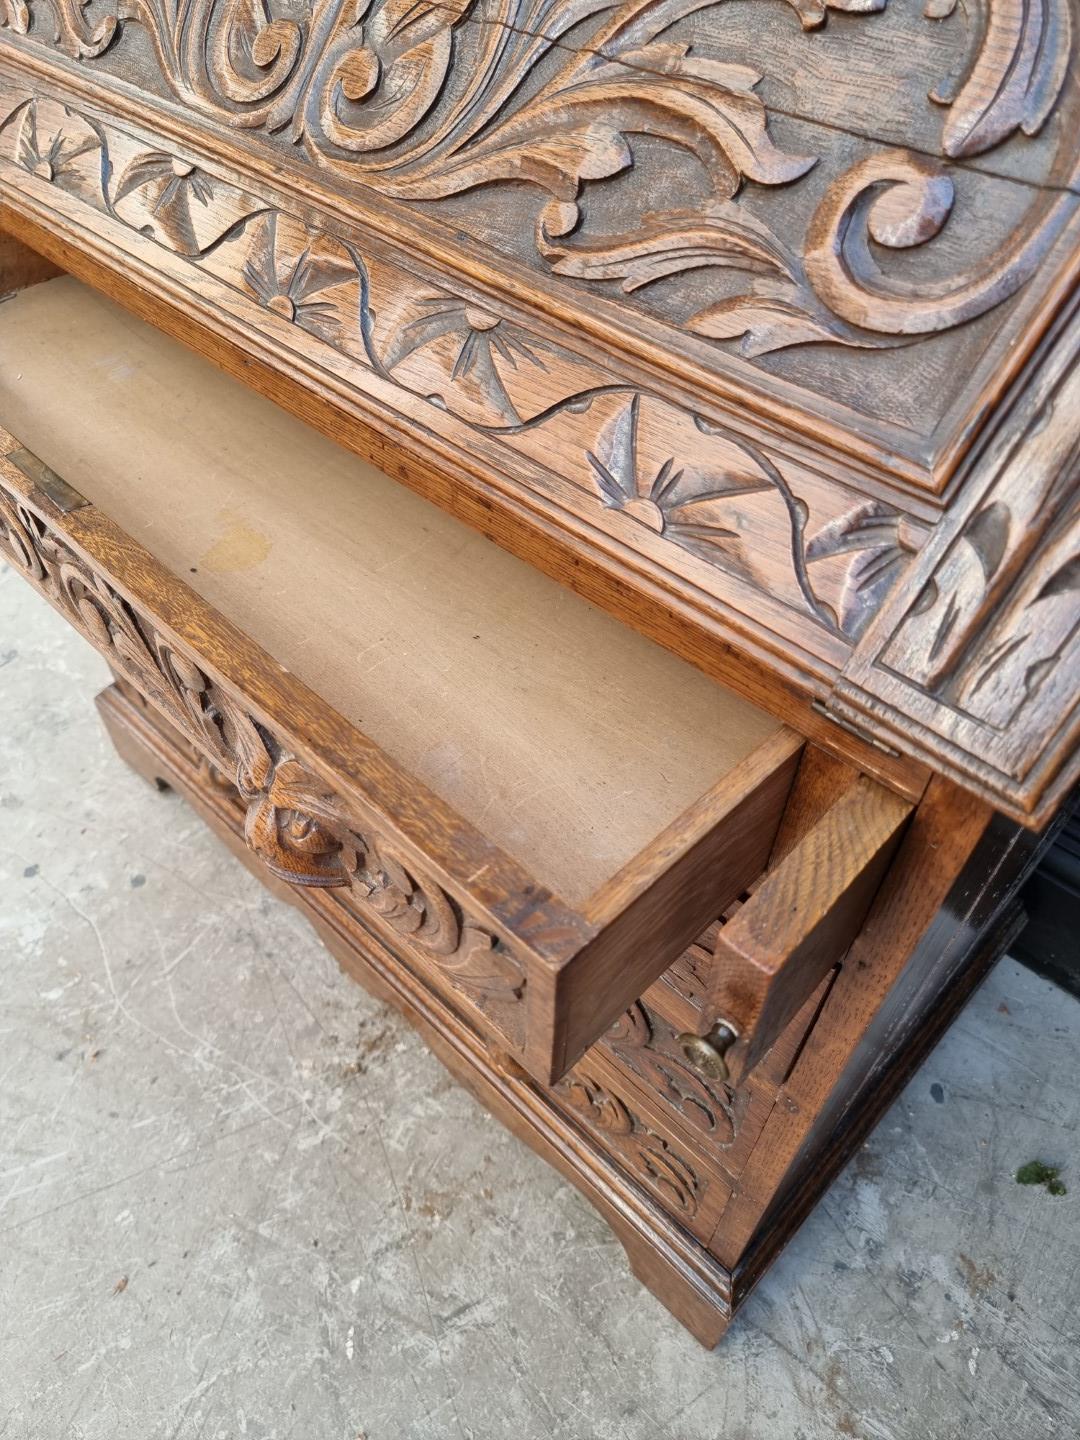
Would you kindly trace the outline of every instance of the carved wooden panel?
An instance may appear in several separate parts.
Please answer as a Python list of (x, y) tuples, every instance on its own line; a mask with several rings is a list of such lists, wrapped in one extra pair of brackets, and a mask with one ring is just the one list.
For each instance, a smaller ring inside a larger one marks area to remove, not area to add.
[(885, 611), (851, 661), (834, 702), (839, 712), (860, 719), (870, 714), (936, 756), (946, 750), (972, 781), (996, 796), (1006, 796), (1019, 816), (1041, 824), (1080, 776), (1080, 454), (1080, 324), (1074, 317), (1059, 336), (1043, 373), (1024, 398), (1013, 421), (988, 447), (984, 468), (985, 480), (940, 528), (903, 596)]
[[(929, 0), (923, 11), (888, 0), (758, 0), (738, 7), (690, 0), (450, 0), (418, 9), (395, 1), (114, 0), (0, 0), (0, 207), (45, 234), (272, 369), (288, 404), (310, 394), (357, 449), (366, 424), (417, 487), (519, 549), (727, 681), (785, 708), (788, 687), (869, 738), (912, 791), (908, 753), (978, 789), (1024, 820), (1044, 817), (1073, 772), (1069, 663), (1076, 619), (1066, 475), (979, 515), (1019, 401), (1054, 361), (1053, 322), (1075, 288), (1080, 231), (1080, 74), (1073, 0)], [(979, 602), (977, 576), (997, 551), (1003, 506), (1014, 515), (1004, 565)], [(1037, 555), (1042, 582), (1003, 592)]]
[[(897, 583), (925, 535), (925, 527), (890, 504), (867, 499), (690, 408), (683, 408), (540, 333), (360, 247), (351, 236), (322, 229), (224, 181), (208, 169), (154, 148), (115, 125), (0, 81), (0, 159), (108, 217), (133, 236), (147, 236), (180, 259), (179, 272), (193, 288), (210, 276), (228, 286), (256, 327), (267, 312), (291, 327), (290, 343), (321, 367), (421, 418), (425, 426), (447, 428), (451, 416), (465, 444), (493, 443), (503, 454), (501, 464), (526, 480), (521, 460), (548, 469), (553, 455), (576, 508), (629, 543), (659, 550), (698, 584), (750, 586), (811, 627), (825, 656), (859, 635), (882, 597)], [(541, 473), (533, 484), (549, 494), (554, 478)]]
[(552, 1098), (561, 1103), (602, 1145), (645, 1190), (701, 1240), (709, 1240), (731, 1191), (701, 1150), (677, 1138), (631, 1094), (622, 1090), (613, 1078), (586, 1059), (552, 1090)]
[(26, 576), (107, 659), (116, 673), (147, 697), (234, 788), (245, 809), (244, 832), (249, 845), (276, 877), (298, 886), (341, 890), (361, 918), (376, 919), (480, 1009), (489, 1023), (516, 1046), (524, 1041), (525, 968), (505, 942), (408, 856), (366, 816), (359, 816), (333, 787), (294, 754), (288, 743), (250, 713), (241, 697), (208, 676), (196, 658), (162, 634), (151, 618), (126, 600), (31, 509), (0, 489), (0, 555)]
[(690, 1065), (678, 1044), (676, 1031), (657, 1010), (640, 1000), (626, 1012), (604, 1037), (600, 1047), (640, 1080), (692, 1130), (708, 1138), (712, 1144), (721, 1149), (731, 1146), (735, 1141), (747, 1097), (737, 1095), (731, 1087), (703, 1075)]
[[(799, 0), (734, 8), (692, 0), (448, 0), (418, 9), (399, 0), (253, 5), (244, 0), (103, 0), (88, 7), (68, 0), (6, 0), (1, 14), (25, 64), (75, 62), (101, 86), (120, 81), (180, 104), (192, 123), (223, 135), (248, 165), (257, 158), (299, 189), (306, 172), (357, 205), (415, 219), (450, 242), (468, 237), (564, 290), (585, 315), (595, 299), (615, 317), (641, 313), (688, 361), (749, 382), (755, 370), (802, 393), (813, 412), (837, 398), (891, 449), (939, 483), (966, 442), (988, 368), (956, 364), (989, 343), (995, 367), (1019, 363), (1065, 253), (1039, 274), (1078, 209), (1074, 21), (1070, 0), (979, 0), (969, 8), (931, 0), (923, 14), (886, 0)], [(1023, 293), (1023, 302), (964, 337), (960, 332)], [(795, 367), (766, 358), (791, 348), (814, 347)]]

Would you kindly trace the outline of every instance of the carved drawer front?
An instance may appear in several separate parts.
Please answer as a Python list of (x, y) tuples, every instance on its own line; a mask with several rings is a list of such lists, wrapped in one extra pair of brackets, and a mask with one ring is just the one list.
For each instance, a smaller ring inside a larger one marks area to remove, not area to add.
[(0, 419), (13, 433), (3, 438), (1, 545), (7, 557), (241, 793), (247, 842), (275, 874), (293, 884), (330, 889), (378, 935), (452, 986), (463, 1008), (540, 1081), (557, 1080), (766, 864), (803, 745), (800, 737), (318, 436), (165, 337), (63, 276), (21, 292), (0, 307)]
[(618, 1074), (593, 1053), (584, 1059), (551, 1092), (554, 1101), (600, 1144), (632, 1178), (703, 1243), (709, 1242), (732, 1188), (702, 1148), (671, 1129), (657, 1107), (625, 1085)]
[[(685, 1015), (680, 1006), (671, 1004), (670, 970), (610, 1028), (588, 1056), (619, 1076), (619, 1083), (631, 1092), (644, 1092), (677, 1132), (733, 1182), (737, 1181), (773, 1107), (783, 1081), (817, 1013), (831, 977), (826, 978), (782, 1033), (764, 1061), (738, 1082), (718, 1076), (708, 1064), (700, 1064), (694, 1048), (696, 1037), (685, 1027)], [(671, 969), (683, 968), (686, 954)], [(715, 926), (706, 935), (715, 938)]]
[(600, 1054), (622, 1074), (652, 1095), (674, 1122), (718, 1152), (727, 1152), (736, 1142), (744, 1121), (749, 1099), (746, 1089), (739, 1091), (727, 1083), (695, 1069), (684, 1053), (679, 1031), (647, 1000), (636, 1001), (606, 1033), (590, 1055)]

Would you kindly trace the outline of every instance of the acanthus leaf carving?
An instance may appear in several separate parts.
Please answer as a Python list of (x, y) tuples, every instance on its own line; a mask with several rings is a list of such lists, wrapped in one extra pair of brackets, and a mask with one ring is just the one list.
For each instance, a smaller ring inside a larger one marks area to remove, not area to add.
[(615, 1092), (607, 1081), (600, 1078), (584, 1063), (580, 1063), (557, 1088), (589, 1125), (601, 1132), (609, 1146), (645, 1186), (677, 1213), (690, 1220), (697, 1212), (707, 1185), (687, 1157), (680, 1153), (670, 1141), (658, 1133), (636, 1115), (627, 1100)]
[[(886, 281), (865, 243), (868, 237), (887, 249), (924, 244), (937, 234), (954, 205), (951, 187), (943, 170), (905, 151), (860, 162), (830, 185), (806, 240), (806, 264), (764, 252), (784, 248), (747, 214), (719, 222), (714, 208), (731, 202), (745, 181), (767, 187), (793, 183), (816, 163), (816, 157), (784, 154), (771, 138), (757, 70), (664, 38), (673, 23), (703, 6), (703, 0), (625, 0), (609, 11), (595, 0), (499, 0), (417, 4), (399, 0), (318, 0), (305, 18), (277, 14), (262, 0), (122, 0), (115, 12), (87, 23), (82, 0), (54, 0), (55, 44), (83, 61), (98, 58), (134, 22), (150, 34), (162, 75), (178, 97), (217, 121), (286, 135), (322, 167), (375, 183), (381, 195), (424, 205), (492, 185), (527, 182), (548, 196), (536, 215), (536, 246), (557, 272), (593, 282), (622, 278), (626, 292), (643, 290), (674, 273), (695, 274), (703, 300), (678, 323), (706, 340), (737, 343), (748, 358), (800, 344), (878, 345), (964, 323), (1000, 303), (1024, 284), (1055, 234), (1063, 206), (1033, 217), (1023, 240), (950, 285), (927, 288)], [(941, 141), (944, 155), (961, 158), (985, 152), (1014, 133), (1037, 134), (1061, 92), (1073, 44), (1069, 0), (978, 0), (978, 48), (963, 83), (934, 90), (931, 97), (948, 109)], [(620, 232), (578, 240), (584, 188), (633, 168), (633, 136), (648, 136), (695, 156), (705, 180), (694, 229), (683, 212), (640, 216)], [(788, 0), (806, 30), (822, 26), (830, 9), (865, 15), (883, 9), (887, 0)], [(709, 295), (708, 272), (716, 267), (759, 274), (743, 294)], [(31, 0), (2, 0), (4, 22), (20, 35), (28, 30)], [(598, 26), (580, 51), (562, 44), (563, 37), (590, 20)], [(183, 232), (185, 207), (175, 186), (164, 205)], [(955, 0), (929, 0), (931, 18), (950, 15)], [(544, 65), (551, 72), (531, 95), (526, 81)], [(457, 44), (468, 22), (470, 46)]]
[(1072, 196), (1042, 195), (1036, 200), (1039, 222), (1020, 231), (993, 256), (965, 275), (939, 283), (914, 282), (887, 277), (877, 262), (870, 242), (883, 249), (903, 249), (923, 244), (939, 233), (952, 212), (955, 192), (952, 179), (939, 162), (899, 149), (872, 154), (852, 166), (825, 194), (806, 233), (805, 268), (812, 287), (831, 312), (845, 321), (873, 332), (899, 336), (927, 334), (946, 330), (980, 316), (1012, 296), (1028, 281), (1073, 213)]
[[(1057, 99), (1069, 69), (1072, 40), (1072, 20), (1069, 0), (984, 0), (976, 15), (983, 34), (965, 79), (955, 88), (947, 83), (930, 91), (931, 100), (950, 109), (942, 130), (943, 153), (954, 158), (966, 158), (988, 151), (1019, 129), (1028, 137), (1037, 133), (1045, 123)], [(954, 13), (958, 0), (927, 0), (925, 12), (930, 19), (944, 19)]]
[(692, 1127), (705, 1133), (720, 1147), (730, 1146), (736, 1139), (739, 1120), (735, 1090), (725, 1084), (709, 1081), (686, 1062), (679, 1050), (670, 1028), (639, 1000), (606, 1033), (603, 1043), (613, 1054), (654, 1088), (662, 1100), (676, 1110)]
[(808, 282), (800, 262), (769, 228), (733, 202), (717, 200), (700, 210), (645, 215), (635, 232), (591, 240), (555, 236), (541, 225), (537, 248), (556, 273), (593, 281), (620, 280), (623, 293), (631, 293), (676, 275), (713, 270), (741, 271), (754, 276), (748, 290), (712, 302), (688, 315), (682, 325), (690, 333), (717, 340), (739, 339), (741, 353), (752, 358), (793, 344), (829, 340), (846, 345), (867, 347), (882, 343), (871, 335), (853, 329), (826, 309)]

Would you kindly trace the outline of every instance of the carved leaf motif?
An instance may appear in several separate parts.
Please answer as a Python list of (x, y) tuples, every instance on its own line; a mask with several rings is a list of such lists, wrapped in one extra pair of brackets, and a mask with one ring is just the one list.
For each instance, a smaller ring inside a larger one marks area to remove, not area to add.
[(740, 339), (739, 353), (751, 358), (793, 345), (830, 341), (844, 345), (867, 346), (875, 344), (873, 337), (859, 335), (826, 310), (807, 287), (759, 280), (745, 294), (725, 298), (691, 315), (685, 327), (693, 333), (717, 340)]
[(633, 164), (628, 134), (652, 135), (695, 153), (707, 172), (714, 195), (731, 196), (746, 177), (774, 185), (799, 177), (814, 163), (814, 158), (787, 156), (777, 149), (767, 134), (765, 108), (753, 89), (759, 78), (753, 70), (688, 54), (685, 46), (659, 42), (625, 54), (623, 64), (588, 53), (571, 57), (560, 74), (533, 99), (503, 118), (496, 116), (482, 134), (457, 142), (451, 155), (441, 156), (400, 179), (397, 193), (432, 199), (500, 181), (525, 179), (547, 191), (556, 203), (541, 219), (549, 235), (566, 234), (576, 221), (575, 203), (583, 181), (611, 178)]
[(832, 520), (812, 536), (805, 547), (808, 566), (833, 562), (840, 556), (848, 557), (839, 586), (838, 620), (844, 633), (853, 639), (858, 639), (908, 564), (923, 538), (922, 530), (880, 502), (870, 502)]
[(354, 330), (359, 298), (359, 274), (356, 261), (348, 247), (322, 232), (310, 230), (291, 218), (275, 212), (257, 220), (252, 243), (242, 272), (245, 285), (262, 305), (284, 319), (340, 345)]
[(340, 796), (249, 715), (238, 700), (206, 677), (193, 661), (170, 645), (100, 576), (91, 571), (42, 521), (0, 490), (0, 552), (28, 576), (106, 656), (116, 671), (165, 712), (176, 728), (230, 780), (245, 807), (245, 837), (252, 848), (274, 873), (292, 884), (346, 890), (412, 944), (475, 1001), (496, 1005), (493, 1022), (508, 1033), (521, 1029), (521, 1017), (507, 1018), (525, 991), (526, 977), (519, 962), (496, 938), (468, 917), (442, 887), (399, 856), (390, 843), (364, 822), (354, 820)]
[(675, 1109), (692, 1125), (710, 1136), (714, 1143), (723, 1146), (732, 1144), (736, 1135), (734, 1091), (720, 1083), (710, 1084), (685, 1062), (668, 1028), (661, 1022), (658, 1037), (649, 1013), (641, 1002), (636, 1002), (607, 1032), (605, 1043), (621, 1061), (651, 1084), (663, 1100)]
[(1080, 591), (1080, 555), (1071, 558), (1049, 576), (1039, 589), (1035, 597), (1035, 601)]
[(15, 163), (36, 177), (51, 183), (60, 183), (79, 168), (78, 162), (85, 156), (100, 149), (100, 139), (86, 122), (57, 104), (41, 105), (32, 99), (7, 117), (0, 129), (6, 129), (8, 125), (17, 124), (14, 152)]
[[(1036, 134), (1047, 119), (1064, 82), (1070, 62), (1072, 20), (1069, 0), (979, 0), (976, 9), (986, 12), (977, 57), (957, 94), (941, 88), (930, 93), (934, 102), (951, 107), (941, 135), (944, 153), (957, 159), (983, 153), (1019, 130), (1029, 136)], [(925, 11), (930, 18), (944, 18), (955, 9), (955, 0), (930, 0)]]
[(119, 22), (116, 13), (107, 13), (88, 25), (83, 13), (89, 6), (91, 0), (50, 0), (53, 15), (55, 43), (73, 58), (85, 60), (96, 58), (108, 48), (119, 33)]
[(939, 284), (914, 285), (904, 280), (891, 280), (881, 268), (870, 246), (906, 248), (923, 244), (938, 234), (950, 215), (954, 201), (953, 180), (940, 163), (901, 149), (873, 153), (854, 165), (827, 190), (806, 234), (805, 272), (819, 298), (833, 314), (850, 323), (881, 334), (916, 335), (943, 331), (983, 314), (1011, 296), (1031, 277), (1073, 213), (1072, 199), (1047, 193), (1036, 200), (1040, 223), (1016, 232), (994, 255), (962, 275)]
[(788, 273), (783, 250), (770, 231), (735, 207), (715, 205), (704, 213), (685, 211), (643, 216), (641, 226), (632, 232), (597, 239), (555, 240), (542, 229), (539, 240), (540, 251), (556, 273), (588, 280), (622, 280), (622, 290), (627, 294), (675, 274), (714, 266), (747, 271)]
[(713, 269), (745, 272), (757, 276), (748, 292), (726, 297), (691, 313), (683, 323), (689, 332), (716, 340), (741, 339), (740, 353), (752, 357), (795, 344), (830, 341), (847, 345), (872, 346), (881, 342), (846, 325), (824, 307), (807, 282), (799, 262), (768, 228), (732, 201), (714, 201), (704, 212), (680, 211), (645, 216), (640, 230), (627, 234), (596, 238), (554, 238), (541, 226), (537, 247), (555, 272), (591, 281), (622, 280), (621, 289), (628, 294), (676, 274)]
[(28, 32), (30, 19), (28, 6), (25, 0), (0, 0), (0, 26), (11, 28), (14, 33), (24, 35)]
[(238, 106), (255, 106), (275, 95), (288, 80), (298, 62), (302, 44), (302, 30), (295, 20), (272, 17), (265, 0), (230, 0), (226, 6), (202, 6), (202, 13), (185, 17), (183, 4), (177, 2), (178, 20), (188, 25), (197, 36), (197, 52), (188, 51), (192, 77), (198, 89), (208, 98), (219, 97)]
[(560, 1087), (578, 1112), (594, 1127), (608, 1137), (633, 1174), (688, 1220), (696, 1214), (703, 1186), (691, 1163), (664, 1138), (652, 1130), (632, 1112), (626, 1102), (580, 1063)]
[(374, 10), (365, 9), (362, 28), (343, 28), (338, 41), (330, 46), (315, 77), (306, 113), (315, 135), (350, 155), (373, 154), (406, 139), (438, 103), (453, 57), (452, 31), (472, 8), (472, 0), (437, 0), (387, 0)]
[(140, 205), (127, 212), (136, 227), (148, 231), (179, 254), (198, 256), (240, 217), (237, 205), (227, 203), (222, 214), (196, 218), (198, 210), (207, 211), (216, 196), (213, 181), (195, 167), (161, 152), (146, 152), (134, 158), (120, 177), (113, 198), (113, 207), (119, 207), (131, 196), (138, 196)]
[(440, 342), (447, 341), (452, 354), (448, 378), (452, 386), (458, 383), (469, 392), (477, 392), (485, 408), (514, 425), (523, 418), (507, 389), (506, 376), (522, 367), (544, 371), (546, 365), (531, 337), (515, 325), (486, 310), (445, 294), (420, 298), (416, 305), (420, 313), (397, 330), (381, 356), (381, 366), (390, 373), (417, 351), (434, 348), (441, 349)]
[(729, 562), (742, 568), (740, 531), (724, 521), (715, 503), (769, 489), (766, 480), (736, 472), (692, 476), (689, 480), (683, 468), (677, 468), (674, 456), (668, 456), (654, 472), (639, 463), (639, 431), (642, 397), (635, 393), (599, 434), (596, 450), (586, 454), (604, 505), (620, 510), (658, 534), (666, 534), (689, 547), (725, 547)]

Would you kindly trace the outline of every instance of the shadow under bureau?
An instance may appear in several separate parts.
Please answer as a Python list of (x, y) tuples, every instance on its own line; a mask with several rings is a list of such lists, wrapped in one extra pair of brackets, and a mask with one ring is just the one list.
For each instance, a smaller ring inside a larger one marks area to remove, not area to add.
[[(0, 551), (108, 660), (116, 680), (97, 702), (116, 749), (140, 774), (175, 788), (266, 883), (302, 911), (347, 970), (406, 1013), (453, 1072), (600, 1208), (642, 1280), (706, 1344), (715, 1343), (745, 1295), (1022, 921), (1015, 895), (1077, 777), (1079, 329), (1075, 314), (1075, 109), (1069, 8), (998, 5), (975, 60), (953, 24), (830, 7), (764, 5), (752, 36), (733, 7), (550, 7), (345, 11), (206, 3), (184, 14), (61, 6), (45, 25), (33, 0), (0, 13)], [(952, 49), (958, 88), (915, 106), (911, 87)], [(799, 59), (807, 45), (848, 76), (830, 98)], [(764, 82), (743, 63), (751, 40), (771, 70)]]

